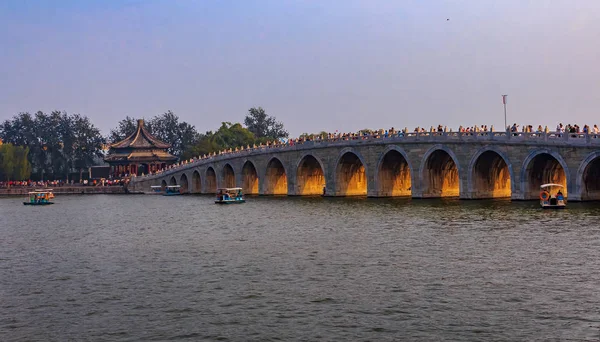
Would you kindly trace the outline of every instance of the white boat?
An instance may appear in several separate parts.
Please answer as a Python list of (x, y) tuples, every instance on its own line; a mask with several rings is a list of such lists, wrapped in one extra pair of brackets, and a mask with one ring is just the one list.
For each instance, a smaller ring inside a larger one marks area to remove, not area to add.
[(29, 192), (27, 200), (22, 204), (27, 205), (50, 205), (55, 203), (51, 201), (54, 197), (54, 193), (53, 195), (52, 189), (47, 189), (43, 190), (36, 190), (33, 192)]
[(217, 189), (217, 193), (215, 203), (218, 204), (234, 204), (245, 203), (245, 199), (242, 192), (242, 188), (237, 187), (235, 188), (221, 188)]
[(152, 193), (157, 194), (163, 193), (161, 192), (163, 191), (162, 186), (158, 185), (155, 185), (150, 187), (152, 191)]
[(565, 187), (560, 184), (548, 183), (550, 184), (544, 184), (540, 186), (540, 204), (543, 209), (564, 209), (566, 206), (566, 199), (563, 194), (561, 190)]
[(182, 195), (181, 194), (181, 189), (180, 191), (181, 186), (179, 185), (170, 185), (165, 188), (165, 192), (161, 195), (166, 196)]

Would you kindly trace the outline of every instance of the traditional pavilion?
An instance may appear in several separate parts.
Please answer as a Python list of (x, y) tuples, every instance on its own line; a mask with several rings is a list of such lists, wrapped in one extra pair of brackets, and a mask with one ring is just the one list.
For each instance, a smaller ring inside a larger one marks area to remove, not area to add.
[(148, 132), (144, 126), (144, 119), (139, 119), (136, 131), (132, 134), (123, 140), (110, 145), (109, 154), (104, 160), (111, 166), (110, 174), (115, 178), (130, 175), (139, 175), (157, 171), (165, 168), (175, 162), (178, 158), (165, 151), (172, 146), (159, 140)]

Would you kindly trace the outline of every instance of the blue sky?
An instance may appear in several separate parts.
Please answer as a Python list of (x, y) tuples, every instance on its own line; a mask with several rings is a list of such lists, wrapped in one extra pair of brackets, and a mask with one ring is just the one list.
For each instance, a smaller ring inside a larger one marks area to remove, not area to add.
[(508, 122), (555, 127), (558, 122), (598, 124), (600, 66), (600, 2), (588, 0), (519, 1), (463, 0), (413, 1), (343, 0), (181, 1), (177, 0), (53, 1), (4, 0), (0, 2), (0, 121), (20, 112), (64, 110), (89, 116), (105, 134), (125, 116), (150, 117), (170, 109), (201, 131), (217, 129), (222, 121), (241, 122), (250, 107), (261, 106), (283, 123), (292, 135), (323, 130), (355, 131), (364, 128), (413, 127), (443, 124), (455, 129), (460, 125), (486, 124), (501, 127), (504, 121), (501, 94), (508, 94)]

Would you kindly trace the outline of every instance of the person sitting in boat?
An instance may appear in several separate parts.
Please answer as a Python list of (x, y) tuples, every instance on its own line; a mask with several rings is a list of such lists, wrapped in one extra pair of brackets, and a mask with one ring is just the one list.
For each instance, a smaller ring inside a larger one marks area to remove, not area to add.
[(564, 200), (564, 197), (560, 189), (557, 193), (556, 198), (558, 200)]

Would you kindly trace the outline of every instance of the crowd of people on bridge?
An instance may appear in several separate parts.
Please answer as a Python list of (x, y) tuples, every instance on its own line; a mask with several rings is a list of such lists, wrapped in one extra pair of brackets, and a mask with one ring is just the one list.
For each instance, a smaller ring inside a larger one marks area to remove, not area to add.
[[(160, 173), (181, 167), (187, 164), (224, 154), (236, 153), (246, 150), (253, 150), (266, 148), (292, 146), (309, 142), (352, 140), (378, 139), (392, 137), (403, 137), (410, 134), (408, 129), (396, 130), (393, 126), (389, 129), (369, 130), (362, 130), (358, 132), (340, 132), (316, 134), (309, 135), (305, 134), (297, 138), (275, 141), (257, 145), (242, 147), (221, 151), (183, 161), (177, 164), (172, 165), (154, 173)], [(555, 131), (551, 132), (547, 126), (538, 125), (534, 131), (534, 125), (527, 125), (521, 126), (515, 123), (506, 127), (506, 133), (510, 132), (517, 136), (519, 133), (553, 133), (559, 135), (562, 133), (575, 133), (600, 134), (600, 130), (596, 124), (591, 128), (585, 124), (581, 130), (578, 124), (568, 124), (564, 126), (560, 122)], [(487, 133), (495, 132), (493, 125), (475, 125), (473, 126), (459, 126), (457, 132), (468, 135), (472, 135), (476, 133), (480, 135), (487, 135)], [(454, 133), (452, 129), (440, 124), (435, 127), (432, 126), (428, 129), (421, 127), (415, 127), (411, 134), (436, 133)]]
[(553, 133), (559, 135), (563, 133), (572, 133), (579, 134), (577, 133), (590, 134), (600, 134), (600, 129), (596, 124), (592, 127), (585, 125), (581, 128), (578, 124), (570, 124), (564, 125), (561, 123), (558, 124), (554, 132), (550, 131), (548, 127), (546, 126), (543, 128), (540, 124), (535, 131), (532, 125), (525, 125), (519, 130), (519, 125), (515, 123), (509, 128), (511, 133), (516, 133), (520, 132), (527, 133)]
[(95, 179), (91, 180), (83, 180), (80, 182), (59, 180), (34, 181), (32, 180), (6, 181), (0, 182), (0, 188), (11, 188), (15, 187), (26, 188), (51, 188), (69, 186), (121, 186), (124, 184), (124, 180), (118, 179)]
[(568, 124), (565, 126), (561, 123), (560, 122), (558, 126), (557, 124), (556, 132), (559, 133), (572, 133), (599, 134), (600, 130), (596, 124), (590, 129), (589, 125), (584, 125), (582, 129), (581, 129), (579, 125), (575, 124), (574, 125)]
[[(400, 130), (394, 128), (374, 130), (363, 130), (356, 132), (348, 132), (344, 133), (340, 132), (315, 134), (305, 134), (297, 138), (291, 138), (286, 140), (268, 141), (265, 144), (242, 146), (232, 149), (212, 153), (187, 160), (181, 161), (168, 167), (149, 174), (158, 174), (181, 167), (187, 164), (225, 154), (237, 153), (243, 151), (253, 150), (276, 147), (292, 146), (309, 142), (352, 140), (383, 139), (391, 137), (403, 137), (408, 134), (420, 134), (428, 133), (433, 134), (454, 133), (452, 129), (440, 124), (435, 127), (432, 126), (428, 129), (421, 127), (417, 127), (410, 133), (407, 128)], [(538, 125), (536, 129), (531, 125), (527, 125), (521, 126), (515, 123), (506, 128), (506, 132), (511, 132), (514, 136), (520, 133), (553, 133), (559, 135), (566, 133), (600, 134), (600, 130), (596, 124), (591, 129), (589, 125), (584, 125), (582, 129), (578, 124), (558, 124), (555, 131), (551, 132), (547, 126)], [(33, 181), (13, 181), (9, 182), (0, 182), (0, 188), (11, 186), (27, 186), (31, 187), (52, 186), (64, 186), (65, 182), (61, 181), (31, 182)], [(487, 133), (495, 132), (493, 125), (489, 126), (485, 125), (475, 125), (473, 126), (459, 126), (457, 132), (468, 135), (472, 135), (476, 133), (479, 135), (487, 135)], [(115, 185), (123, 185), (124, 181), (119, 179), (111, 180), (101, 180), (101, 183), (95, 179), (88, 184), (77, 184), (80, 185), (106, 185), (110, 186)]]

